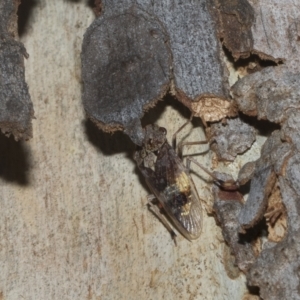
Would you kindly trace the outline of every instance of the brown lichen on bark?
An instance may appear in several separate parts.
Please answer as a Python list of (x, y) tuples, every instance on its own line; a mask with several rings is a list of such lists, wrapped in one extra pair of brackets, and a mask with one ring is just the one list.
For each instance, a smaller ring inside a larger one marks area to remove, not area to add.
[(17, 36), (17, 9), (20, 1), (5, 0), (0, 3), (0, 128), (3, 133), (8, 136), (12, 134), (16, 140), (23, 139), (28, 139), (32, 137), (32, 124), (31, 122), (34, 114), (33, 107), (30, 97), (27, 85), (25, 81), (24, 58), (28, 56), (23, 45), (15, 39)]
[(247, 0), (215, 0), (212, 2), (214, 5), (211, 9), (215, 18), (217, 25), (218, 34), (221, 40), (223, 45), (230, 51), (234, 59), (245, 58), (249, 56), (253, 48), (253, 39), (251, 29), (255, 19), (253, 9)]
[(232, 101), (214, 96), (215, 95), (203, 95), (194, 100), (190, 102), (189, 107), (195, 117), (200, 117), (204, 124), (208, 122), (214, 122), (222, 120), (228, 117), (236, 117), (238, 113), (236, 105), (234, 101)]
[(287, 217), (286, 210), (283, 204), (280, 190), (278, 182), (275, 187), (272, 191), (269, 197), (268, 202), (268, 206), (264, 215), (268, 229), (268, 239), (269, 241), (278, 243), (283, 239), (287, 231)]

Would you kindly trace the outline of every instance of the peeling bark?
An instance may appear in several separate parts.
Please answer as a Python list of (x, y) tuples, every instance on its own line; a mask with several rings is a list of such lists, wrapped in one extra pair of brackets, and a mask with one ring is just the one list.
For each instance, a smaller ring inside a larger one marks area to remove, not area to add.
[[(239, 233), (240, 225), (238, 221), (238, 216), (243, 206), (244, 201), (242, 196), (237, 190), (229, 191), (223, 190), (216, 185), (213, 186), (214, 204), (213, 208), (219, 222), (221, 226), (223, 235), (225, 240), (230, 247), (231, 251), (235, 258), (235, 263), (241, 271), (246, 273), (251, 266), (255, 262), (255, 257), (254, 252), (250, 243), (246, 241), (242, 234)], [(219, 178), (225, 181), (228, 180), (232, 180), (232, 177), (225, 174), (217, 174), (217, 178)]]
[(299, 39), (300, 3), (297, 1), (289, 0), (285, 1), (275, 0), (248, 0), (254, 10), (255, 16), (255, 22), (251, 29), (253, 37), (253, 51), (259, 55), (263, 59), (273, 59), (275, 62), (284, 61), (284, 64), (288, 67), (290, 72), (299, 72), (300, 68), (299, 59), (299, 49), (300, 51)]
[[(117, 93), (105, 100), (105, 97), (95, 97), (92, 109), (88, 109), (89, 102), (84, 94), (85, 108), (90, 118), (108, 128), (123, 129), (135, 143), (139, 144), (143, 133), (139, 121), (146, 109), (169, 90), (177, 99), (190, 108), (193, 113), (201, 118), (206, 126), (206, 133), (212, 149), (216, 152), (219, 160), (233, 161), (238, 155), (247, 151), (256, 139), (257, 130), (239, 118), (236, 108), (245, 115), (281, 125), (280, 130), (274, 131), (267, 139), (262, 149), (260, 158), (245, 165), (240, 172), (236, 186), (242, 185), (251, 180), (248, 198), (245, 204), (239, 191), (225, 191), (214, 185), (214, 209), (225, 239), (234, 255), (238, 267), (246, 273), (249, 286), (259, 286), (261, 296), (266, 299), (299, 299), (298, 256), (299, 223), (298, 200), (300, 192), (299, 177), (299, 149), (300, 145), (299, 126), (299, 73), (299, 31), (300, 9), (299, 4), (292, 1), (283, 2), (266, 0), (254, 1), (207, 1), (164, 2), (159, 4), (144, 0), (133, 2), (129, 1), (103, 1), (102, 12), (99, 20), (121, 15), (128, 12), (144, 11), (157, 21), (163, 33), (161, 40), (168, 41), (170, 52), (162, 58), (166, 68), (171, 67), (170, 73), (164, 70), (164, 81), (153, 80), (154, 73), (139, 82), (139, 86), (144, 86), (151, 81), (156, 83), (154, 93), (146, 92), (148, 98), (138, 96), (140, 103), (137, 110), (130, 115), (120, 111), (111, 119), (112, 113), (99, 108), (99, 104), (104, 98), (105, 106), (118, 101), (123, 81), (118, 82)], [(228, 73), (222, 61), (222, 44), (230, 53), (235, 62), (248, 58), (250, 67), (254, 56), (259, 57), (261, 61), (260, 67), (245, 68), (243, 76), (232, 88), (233, 103), (229, 93)], [(262, 244), (262, 249), (256, 249), (247, 238), (241, 243), (241, 234), (248, 238), (252, 229), (256, 230), (263, 219), (268, 229), (266, 235), (268, 241)], [(124, 112), (136, 95), (134, 91), (124, 102)], [(263, 60), (270, 60), (276, 66), (264, 68)], [(120, 64), (122, 76), (126, 79), (126, 68)], [(94, 76), (85, 81), (85, 87), (94, 80)], [(103, 82), (114, 73), (109, 70)], [(99, 81), (95, 80), (93, 84), (96, 90)], [(282, 235), (275, 233), (279, 227)], [(90, 65), (86, 70), (93, 70)], [(294, 278), (288, 282), (289, 276)]]
[(255, 17), (253, 9), (247, 0), (242, 0), (238, 1), (234, 0), (213, 0), (214, 5), (212, 8), (213, 13), (218, 26), (218, 34), (221, 40), (223, 45), (230, 51), (235, 60), (241, 58), (245, 58), (249, 57), (253, 48), (253, 39), (251, 29), (253, 25)]
[(143, 115), (143, 111), (152, 106), (164, 96), (170, 85), (171, 55), (168, 45), (168, 38), (163, 28), (157, 20), (138, 8), (134, 8), (115, 15), (99, 17), (89, 28), (85, 36), (83, 43), (82, 55), (84, 90), (83, 97), (85, 110), (89, 116), (99, 126), (107, 131), (113, 131), (123, 128), (136, 144), (141, 145), (143, 140), (143, 133), (139, 120)]
[[(136, 144), (140, 144), (142, 132), (138, 121), (143, 115), (147, 108), (152, 107), (168, 90), (189, 107), (192, 101), (209, 94), (215, 97), (228, 98), (228, 91), (227, 74), (220, 59), (220, 48), (214, 28), (214, 22), (204, 1), (197, 3), (186, 1), (183, 6), (180, 2), (152, 4), (148, 1), (139, 1), (133, 5), (131, 1), (102, 1), (103, 14), (90, 26), (85, 36), (82, 56), (84, 89), (83, 100), (88, 116), (102, 128), (107, 131), (125, 130)], [(138, 57), (135, 62), (136, 67), (129, 70), (128, 65), (133, 66), (132, 57)], [(112, 103), (119, 109), (107, 110)], [(139, 22), (132, 22), (132, 16), (139, 18)], [(128, 42), (126, 47), (121, 46), (120, 41)], [(97, 72), (92, 66), (99, 66)], [(107, 35), (107, 31), (115, 33)], [(115, 71), (110, 68), (113, 64)]]
[[(260, 220), (265, 218), (268, 229), (268, 242), (264, 243), (262, 251), (247, 275), (248, 285), (259, 287), (260, 295), (263, 299), (300, 299), (299, 286), (299, 267), (298, 258), (300, 254), (299, 241), (299, 197), (300, 193), (299, 182), (299, 134), (300, 128), (299, 121), (299, 79), (299, 29), (300, 11), (299, 3), (294, 1), (271, 1), (265, 0), (255, 1), (249, 0), (254, 12), (255, 20), (251, 25), (251, 32), (248, 36), (252, 36), (252, 48), (248, 48), (249, 53), (257, 54), (261, 59), (269, 59), (277, 63), (284, 62), (283, 66), (270, 67), (265, 69), (257, 69), (255, 73), (247, 75), (236, 83), (232, 88), (232, 93), (239, 110), (249, 116), (276, 123), (281, 125), (281, 129), (274, 132), (266, 141), (261, 152), (261, 156), (256, 162), (252, 162), (249, 176), (244, 176), (241, 171), (239, 178), (239, 183), (245, 183), (251, 177), (249, 196), (245, 204), (240, 210), (238, 217), (238, 222), (242, 228), (255, 228)], [(235, 17), (239, 18), (235, 14), (223, 17), (223, 5), (219, 4), (220, 27), (226, 32), (219, 31), (224, 39), (223, 43), (229, 50), (235, 59), (239, 58), (235, 51), (238, 46), (226, 35), (230, 30), (230, 24), (227, 33), (224, 24), (224, 20)], [(229, 12), (233, 12), (231, 5), (227, 3)], [(237, 34), (243, 46), (243, 39)], [(246, 23), (250, 19), (244, 18)]]
[(300, 73), (292, 73), (287, 66), (280, 66), (278, 67), (269, 67), (259, 72), (254, 73), (245, 77), (237, 82), (232, 88), (232, 93), (240, 111), (250, 116), (257, 116), (258, 119), (268, 120), (275, 123), (281, 123), (286, 119), (290, 112), (288, 110), (289, 108), (294, 109), (300, 109)]
[[(277, 244), (272, 244), (264, 249), (247, 276), (248, 282), (250, 285), (259, 286), (260, 290), (260, 294), (263, 299), (300, 299), (299, 290), (299, 257), (300, 253), (299, 240), (300, 236), (299, 231), (300, 226), (299, 221), (299, 194), (292, 187), (289, 181), (280, 176), (280, 188), (283, 202), (287, 208), (288, 220), (288, 234), (285, 239)], [(299, 172), (299, 163), (297, 166)]]
[(222, 160), (233, 161), (238, 154), (242, 154), (251, 147), (256, 138), (256, 133), (254, 128), (240, 120), (241, 119), (237, 118), (233, 119), (228, 119), (224, 125), (222, 122), (215, 124), (207, 129), (207, 134), (211, 144), (211, 148), (217, 153), (219, 159)]

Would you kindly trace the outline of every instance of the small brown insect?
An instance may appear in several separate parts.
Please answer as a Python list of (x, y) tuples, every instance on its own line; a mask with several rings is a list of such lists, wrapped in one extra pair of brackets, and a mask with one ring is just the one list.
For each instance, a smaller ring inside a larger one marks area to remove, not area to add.
[[(200, 236), (202, 228), (202, 209), (199, 197), (196, 190), (194, 183), (190, 175), (187, 167), (185, 167), (182, 161), (168, 142), (166, 138), (167, 129), (154, 125), (149, 125), (144, 128), (144, 136), (143, 145), (134, 153), (134, 158), (150, 189), (169, 218), (176, 228), (183, 236), (189, 240), (197, 239)], [(164, 218), (159, 218), (169, 230), (174, 240), (176, 235)]]

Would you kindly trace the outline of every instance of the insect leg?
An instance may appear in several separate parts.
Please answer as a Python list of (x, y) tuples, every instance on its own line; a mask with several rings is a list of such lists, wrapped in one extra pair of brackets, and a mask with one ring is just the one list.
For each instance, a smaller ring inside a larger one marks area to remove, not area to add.
[(267, 221), (268, 221), (273, 225), (274, 225), (279, 217), (284, 213), (284, 209), (281, 207), (282, 208), (278, 208), (270, 211), (267, 211), (264, 215)]
[(193, 158), (189, 156), (185, 159), (187, 159), (187, 164), (186, 166), (189, 172), (190, 168), (190, 166), (191, 162), (192, 162), (202, 169), (204, 171), (213, 178), (215, 184), (216, 184), (225, 190), (232, 191), (236, 190), (238, 189), (240, 185), (239, 181), (229, 180), (226, 181), (218, 178), (217, 176), (202, 165)]
[[(195, 145), (208, 144), (208, 141), (204, 140), (206, 141), (188, 142), (184, 142), (179, 144), (178, 147), (178, 155), (182, 160), (183, 148), (184, 146), (191, 145)], [(185, 126), (191, 122), (194, 115), (192, 114), (189, 120), (182, 125), (173, 135), (172, 140), (172, 146), (175, 151), (176, 151), (177, 141), (177, 135)]]
[(195, 160), (195, 159), (189, 156), (187, 158), (186, 156), (187, 163), (186, 168), (187, 166), (188, 171), (190, 171), (190, 166), (191, 162), (192, 162), (202, 169), (204, 171), (209, 175), (215, 180), (218, 181), (218, 177), (217, 179), (216, 176), (206, 168)]
[(175, 151), (176, 149), (176, 141), (177, 135), (184, 127), (190, 123), (194, 115), (192, 114), (189, 120), (182, 125), (173, 135), (172, 140), (172, 146)]
[(183, 151), (183, 147), (189, 145), (197, 145), (208, 144), (208, 141), (204, 140), (204, 141), (188, 142), (180, 143), (178, 147), (178, 155), (181, 159), (182, 157)]
[(153, 200), (157, 200), (157, 198), (152, 194), (153, 195), (148, 195), (147, 197), (149, 208), (153, 214), (157, 217), (169, 232), (171, 236), (171, 237), (174, 241), (176, 247), (177, 245), (176, 236), (177, 238), (177, 236), (173, 229), (172, 229), (165, 216), (161, 213), (160, 209), (157, 205), (153, 203)]

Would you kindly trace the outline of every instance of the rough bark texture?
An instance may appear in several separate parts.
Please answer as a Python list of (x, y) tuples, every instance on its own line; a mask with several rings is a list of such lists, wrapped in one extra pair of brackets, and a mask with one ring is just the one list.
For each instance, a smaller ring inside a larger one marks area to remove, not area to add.
[(136, 144), (141, 145), (143, 138), (143, 134), (139, 119), (143, 116), (143, 110), (152, 106), (165, 95), (170, 86), (171, 74), (171, 53), (166, 32), (157, 20), (138, 8), (133, 8), (115, 15), (99, 17), (89, 28), (85, 35), (82, 52), (82, 75), (84, 83), (84, 90), (83, 97), (85, 110), (92, 120), (106, 131), (114, 131), (123, 128)]
[[(206, 1), (195, 2), (191, 1), (154, 3), (147, 1), (138, 1), (134, 4), (130, 1), (103, 1), (101, 15), (89, 28), (84, 41), (82, 54), (84, 90), (83, 100), (88, 116), (105, 130), (110, 131), (124, 129), (136, 144), (141, 144), (142, 132), (139, 120), (143, 115), (144, 111), (151, 106), (169, 90), (181, 101), (190, 107), (190, 101), (195, 100), (210, 94), (216, 97), (228, 97), (228, 84), (226, 79), (227, 75), (220, 59), (221, 52), (215, 29), (213, 18), (208, 9)], [(111, 106), (111, 110), (106, 109)]]
[(300, 67), (299, 60), (299, 52), (300, 48), (299, 41), (299, 32), (300, 4), (298, 1), (288, 0), (282, 1), (278, 0), (272, 1), (274, 0), (248, 0), (255, 12), (255, 22), (251, 29), (253, 37), (253, 51), (262, 57), (262, 59), (272, 59), (276, 61), (284, 61), (284, 64), (288, 67), (291, 72), (298, 72)]
[[(221, 231), (212, 217), (204, 216), (204, 229), (200, 238), (192, 243), (179, 236), (176, 248), (167, 231), (155, 216), (150, 213), (145, 204), (149, 191), (139, 174), (132, 157), (135, 146), (124, 133), (106, 134), (87, 121), (81, 99), (81, 48), (84, 33), (94, 18), (93, 10), (82, 1), (64, 1), (40, 0), (30, 7), (22, 41), (31, 57), (25, 61), (26, 78), (35, 108), (36, 119), (33, 123), (34, 138), (27, 142), (14, 143), (11, 139), (2, 138), (0, 145), (1, 154), (0, 183), (1, 188), (0, 243), (0, 293), (3, 299), (17, 300), (22, 299), (161, 299), (241, 299), (245, 291), (245, 277), (241, 276), (232, 281), (227, 275), (223, 263), (223, 247)], [(167, 128), (169, 142), (172, 135), (189, 117), (189, 112), (184, 110), (183, 105), (170, 101), (168, 105), (160, 101), (145, 117), (145, 122), (155, 122)], [(194, 176), (200, 196), (209, 201), (210, 194), (206, 188), (206, 182)], [(199, 124), (195, 123), (196, 128), (189, 140), (204, 140)], [(199, 152), (206, 150), (207, 145), (184, 150)], [(205, 156), (200, 156), (201, 161), (205, 161)], [(189, 126), (182, 136), (189, 132)]]
[(253, 39), (251, 29), (255, 18), (254, 11), (252, 7), (247, 0), (242, 0), (238, 1), (232, 0), (215, 0), (211, 2), (213, 3), (212, 11), (215, 16), (215, 19), (218, 25), (218, 33), (223, 45), (231, 52), (232, 56), (236, 59), (249, 57), (251, 52), (253, 48)]
[(225, 124), (221, 122), (215, 124), (207, 129), (208, 138), (211, 144), (211, 148), (215, 151), (218, 156), (220, 160), (233, 161), (238, 154), (241, 154), (251, 147), (256, 138), (256, 134), (255, 129), (238, 118), (233, 119), (228, 119)]
[(25, 81), (24, 62), (24, 56), (29, 57), (22, 43), (19, 42), (15, 39), (18, 37), (17, 30), (17, 11), (20, 1), (10, 0), (3, 0), (0, 4), (0, 128), (2, 132), (8, 136), (12, 134), (16, 140), (23, 139), (27, 140), (32, 137), (32, 126), (31, 122), (34, 112), (27, 85)]
[[(256, 131), (247, 123), (241, 123), (239, 118), (208, 125), (211, 132), (221, 132), (213, 136), (220, 141), (217, 152), (235, 160), (230, 166), (224, 166), (208, 153), (199, 158), (202, 164), (225, 170), (236, 170), (250, 160), (249, 169), (243, 168), (238, 178), (241, 184), (252, 178), (248, 199), (244, 206), (239, 192), (215, 190), (215, 210), (221, 228), (216, 226), (214, 219), (204, 214), (203, 232), (200, 238), (192, 243), (179, 236), (176, 249), (165, 227), (145, 208), (146, 196), (149, 192), (132, 159), (135, 146), (127, 136), (121, 133), (110, 135), (99, 130), (86, 120), (81, 100), (80, 56), (83, 34), (94, 19), (93, 10), (82, 2), (43, 0), (32, 6), (22, 40), (31, 55), (26, 64), (26, 77), (30, 86), (37, 119), (32, 126), (36, 137), (29, 143), (17, 143), (3, 137), (0, 144), (2, 154), (0, 175), (1, 195), (0, 238), (0, 296), (5, 299), (236, 299), (242, 298), (246, 288), (244, 276), (226, 267), (228, 260), (223, 253), (224, 244), (221, 229), (239, 268), (246, 273), (248, 285), (259, 287), (260, 296), (266, 299), (299, 299), (299, 183), (299, 128), (298, 91), (299, 65), (298, 36), (299, 4), (294, 2), (250, 1), (253, 10), (245, 2), (239, 1), (240, 7), (231, 2), (182, 1), (136, 1), (132, 8), (132, 1), (97, 1), (96, 11), (101, 18), (121, 17), (130, 9), (141, 12), (141, 16), (147, 15), (161, 31), (162, 40), (166, 36), (172, 52), (171, 92), (190, 108), (190, 102), (206, 96), (228, 100), (229, 93), (227, 72), (220, 60), (222, 49), (217, 38), (221, 31), (215, 16), (223, 13), (221, 21), (231, 20), (235, 24), (220, 36), (235, 59), (255, 52), (262, 58), (285, 62), (285, 66), (273, 67), (243, 78), (232, 90), (238, 109), (248, 115), (280, 124), (260, 151), (258, 143), (265, 139), (259, 138), (253, 143)], [(190, 115), (183, 107), (170, 100), (168, 104), (160, 102), (144, 116), (144, 123), (156, 123), (167, 128), (170, 137)], [(193, 177), (203, 203), (208, 210), (213, 208), (208, 183), (211, 179), (194, 167), (198, 175)], [(267, 241), (261, 244), (259, 235), (255, 245), (247, 236), (257, 230), (264, 219), (267, 223), (265, 229)], [(273, 230), (282, 219), (287, 223), (281, 237), (274, 241)], [(199, 153), (209, 147), (192, 149), (186, 148), (186, 154)], [(198, 126), (195, 130), (188, 140), (199, 141)], [(136, 122), (128, 122), (125, 129), (140, 128)], [(240, 43), (230, 40), (236, 27)], [(124, 69), (131, 70), (132, 64), (124, 63)], [(251, 149), (242, 156), (236, 154), (244, 151), (252, 145)], [(215, 113), (209, 109), (205, 120)], [(190, 128), (186, 129), (179, 138), (186, 136)], [(142, 111), (139, 106), (138, 121)], [(149, 101), (156, 97), (150, 94)], [(214, 13), (212, 3), (218, 11)], [(250, 85), (252, 94), (247, 93)]]
[[(236, 57), (249, 56), (252, 40), (250, 28), (253, 21), (253, 11), (248, 2), (244, 1), (239, 5), (225, 2), (219, 5), (205, 0), (197, 2), (193, 1), (181, 1), (157, 3), (149, 1), (137, 1), (133, 5), (132, 1), (103, 1), (101, 8), (101, 16), (91, 25), (84, 40), (82, 57), (84, 89), (83, 100), (85, 108), (89, 117), (104, 130), (111, 131), (123, 129), (136, 144), (141, 144), (143, 134), (139, 120), (143, 115), (143, 111), (154, 104), (156, 99), (161, 98), (169, 88), (170, 92), (194, 112), (194, 105), (202, 106), (213, 99), (221, 104), (214, 106), (215, 112), (211, 109), (195, 115), (201, 117), (204, 123), (217, 121), (224, 118), (236, 116), (236, 112), (229, 108), (222, 117), (218, 116), (220, 108), (228, 96), (228, 73), (222, 60), (223, 54), (219, 38), (236, 52)], [(246, 143), (243, 138), (228, 138), (227, 147), (224, 153), (224, 147), (217, 137), (214, 141), (214, 150), (220, 159), (233, 161), (237, 154), (242, 153), (251, 146), (255, 139), (252, 134), (250, 139)], [(244, 131), (251, 132), (250, 126), (239, 119), (231, 125), (241, 126)], [(233, 135), (234, 126), (223, 126), (222, 131), (227, 137)], [(219, 135), (215, 131), (220, 131), (219, 124), (211, 124), (213, 136)], [(138, 22), (133, 22), (133, 15), (136, 20), (139, 14), (145, 16)], [(159, 52), (148, 60), (149, 53)], [(235, 24), (225, 16), (233, 16)], [(227, 24), (233, 24), (232, 29), (223, 26)], [(149, 44), (149, 51), (145, 53), (145, 46)], [(169, 44), (170, 48), (163, 47), (164, 42)], [(237, 21), (241, 26), (234, 26)], [(99, 3), (95, 6), (99, 11)], [(171, 63), (169, 59), (170, 53), (172, 57)], [(152, 19), (152, 29), (149, 27)], [(235, 41), (229, 38), (235, 36)], [(151, 42), (155, 38), (155, 45)], [(153, 35), (153, 30), (158, 33)]]
[(281, 123), (288, 117), (292, 109), (300, 109), (300, 103), (299, 99), (300, 95), (300, 72), (291, 72), (287, 66), (279, 66), (277, 68), (269, 67), (261, 71), (245, 77), (239, 81), (233, 86), (232, 91), (239, 108), (245, 114), (252, 116), (257, 116), (258, 119), (268, 120), (275, 123)]
[[(230, 247), (232, 253), (235, 258), (235, 263), (241, 271), (246, 273), (251, 266), (255, 260), (254, 252), (250, 243), (244, 240), (243, 235), (239, 234), (240, 225), (238, 220), (238, 216), (240, 212), (243, 207), (244, 201), (242, 196), (239, 191), (229, 191), (223, 190), (216, 185), (213, 186), (214, 204), (214, 211), (219, 222), (222, 228), (223, 235), (226, 242)], [(232, 180), (232, 177), (227, 174), (218, 174), (217, 177), (223, 180)]]
[[(298, 142), (298, 135), (286, 142), (282, 142), (280, 136), (285, 133), (283, 128), (283, 132), (275, 131), (272, 135), (266, 142), (262, 150), (262, 157), (257, 161), (256, 170), (252, 181), (248, 200), (239, 217), (240, 224), (245, 227), (252, 225), (264, 216), (262, 215), (266, 213), (266, 208), (268, 201), (268, 196), (274, 188), (274, 181), (278, 179), (281, 196), (279, 201), (283, 203), (282, 214), (287, 213), (287, 231), (285, 228), (285, 238), (277, 244), (271, 243), (267, 243), (258, 259), (251, 269), (247, 277), (250, 285), (255, 285), (260, 287), (261, 295), (264, 299), (300, 299), (299, 291), (298, 287), (299, 283), (299, 275), (298, 271), (299, 267), (298, 258), (300, 254), (298, 245), (299, 236), (298, 232), (299, 228), (299, 211), (298, 207), (299, 195), (299, 152), (295, 146)], [(270, 171), (263, 176), (262, 168)], [(255, 178), (259, 179), (260, 184), (255, 184)], [(276, 211), (271, 209), (271, 213), (276, 213)], [(294, 278), (289, 281), (286, 278)], [(264, 181), (266, 186), (263, 186)]]
[(192, 99), (204, 93), (212, 93), (220, 96), (228, 96), (228, 84), (226, 78), (226, 73), (219, 58), (219, 51), (220, 47), (216, 36), (214, 21), (209, 11), (209, 7), (206, 1), (166, 1), (160, 2), (145, 0), (141, 0), (133, 2), (129, 0), (120, 2), (116, 0), (114, 1), (103, 1), (103, 15), (107, 15), (119, 13), (133, 6), (137, 6), (146, 11), (157, 18), (165, 29), (168, 35), (173, 55), (173, 61), (175, 90), (178, 90), (184, 93), (183, 97), (188, 97)]
[[(281, 129), (274, 132), (267, 140), (262, 149), (260, 159), (256, 161), (248, 199), (239, 216), (240, 225), (244, 228), (252, 227), (265, 216), (267, 222), (269, 242), (264, 244), (261, 254), (251, 268), (247, 276), (248, 284), (258, 286), (262, 299), (300, 299), (299, 286), (299, 207), (299, 129), (299, 82), (300, 78), (299, 69), (299, 35), (300, 3), (293, 1), (275, 1), (262, 0), (258, 1), (250, 1), (254, 9), (256, 18), (255, 23), (252, 27), (253, 41), (253, 53), (257, 53), (263, 59), (270, 58), (276, 61), (284, 61), (284, 66), (271, 67), (245, 77), (233, 86), (232, 91), (238, 107), (243, 113), (262, 119), (281, 124)], [(277, 223), (287, 224), (283, 234), (276, 236), (272, 227)], [(280, 193), (276, 192), (279, 188)]]

